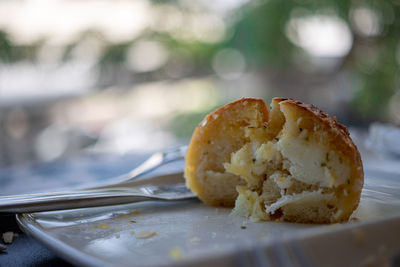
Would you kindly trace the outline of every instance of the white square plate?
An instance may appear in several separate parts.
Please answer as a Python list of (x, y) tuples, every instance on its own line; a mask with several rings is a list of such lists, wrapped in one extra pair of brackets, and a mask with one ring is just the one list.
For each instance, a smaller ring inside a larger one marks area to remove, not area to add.
[[(367, 172), (360, 205), (349, 223), (326, 225), (313, 225), (271, 222), (252, 223), (247, 218), (230, 216), (230, 209), (215, 208), (207, 206), (196, 200), (168, 203), (152, 202), (106, 207), (26, 214), (17, 215), (17, 219), (22, 229), (36, 238), (66, 260), (76, 265), (97, 266), (178, 266), (301, 266), (340, 265), (355, 266), (386, 261), (391, 262), (400, 251), (400, 176), (395, 174)], [(182, 173), (145, 181), (151, 184), (183, 182)], [(137, 237), (143, 230), (153, 232), (153, 236), (142, 239)]]

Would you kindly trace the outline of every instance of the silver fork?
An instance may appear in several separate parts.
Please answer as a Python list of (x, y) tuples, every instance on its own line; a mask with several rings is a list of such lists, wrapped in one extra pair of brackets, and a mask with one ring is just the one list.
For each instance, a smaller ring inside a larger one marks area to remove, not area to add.
[(179, 148), (165, 152), (160, 152), (153, 155), (147, 160), (129, 173), (121, 177), (107, 186), (113, 186), (111, 189), (106, 186), (84, 190), (79, 190), (62, 192), (19, 195), (5, 196), (0, 198), (0, 212), (10, 212), (15, 213), (34, 212), (55, 210), (102, 206), (131, 203), (140, 201), (153, 200), (169, 201), (190, 199), (195, 197), (191, 191), (183, 184), (161, 185), (147, 185), (139, 187), (124, 187), (124, 184), (131, 182), (159, 167), (170, 162), (183, 159), (186, 152), (186, 147)]
[(102, 188), (110, 185), (123, 184), (138, 180), (145, 175), (158, 168), (166, 164), (179, 160), (183, 160), (186, 154), (187, 146), (182, 146), (175, 148), (162, 152), (158, 152), (152, 155), (145, 161), (141, 164), (129, 172), (120, 176), (112, 181), (111, 183), (102, 184), (101, 187), (95, 187), (98, 188)]
[(146, 186), (135, 188), (119, 188), (101, 189), (46, 193), (6, 196), (0, 199), (0, 212), (23, 213), (68, 209), (93, 207), (122, 204), (151, 200), (168, 201), (187, 200), (195, 197), (191, 191), (183, 184)]

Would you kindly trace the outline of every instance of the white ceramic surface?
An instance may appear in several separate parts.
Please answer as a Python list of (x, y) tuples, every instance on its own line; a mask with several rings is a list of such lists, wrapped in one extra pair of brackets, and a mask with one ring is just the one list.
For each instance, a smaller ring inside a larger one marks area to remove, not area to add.
[[(229, 215), (230, 209), (215, 208), (207, 206), (196, 200), (170, 203), (153, 202), (116, 206), (18, 215), (17, 218), (23, 230), (31, 234), (68, 261), (77, 265), (98, 266), (174, 266), (178, 265), (203, 266), (302, 266), (339, 265), (356, 266), (376, 260), (392, 260), (400, 250), (400, 245), (397, 241), (400, 234), (400, 177), (392, 174), (379, 173), (367, 174), (360, 207), (353, 215), (349, 223), (329, 225), (312, 225), (270, 222), (252, 223), (248, 219)], [(153, 183), (167, 183), (174, 182), (184, 179), (179, 175), (172, 175), (157, 180)], [(154, 236), (140, 240), (137, 235), (143, 230), (155, 232)]]

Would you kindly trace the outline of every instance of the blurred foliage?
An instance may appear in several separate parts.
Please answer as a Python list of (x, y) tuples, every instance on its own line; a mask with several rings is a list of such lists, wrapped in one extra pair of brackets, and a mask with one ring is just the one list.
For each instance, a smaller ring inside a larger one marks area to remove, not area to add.
[(294, 6), (287, 1), (270, 1), (265, 4), (249, 5), (244, 7), (241, 12), (242, 19), (234, 26), (234, 35), (229, 44), (243, 52), (246, 58), (254, 65), (272, 65), (277, 67), (282, 66), (287, 66), (291, 61), (291, 54), (295, 48), (293, 44), (288, 40), (285, 34), (285, 28), (286, 24), (289, 20), (290, 12)]
[(100, 56), (99, 63), (100, 67), (102, 67), (106, 66), (110, 64), (117, 64), (124, 63), (126, 58), (127, 51), (132, 43), (130, 42), (125, 42), (127, 43), (122, 43), (115, 45), (110, 45), (106, 47), (104, 52), (101, 57)]
[(35, 61), (38, 51), (45, 41), (39, 40), (29, 45), (21, 46), (17, 45), (12, 41), (7, 32), (0, 30), (0, 63), (2, 62), (7, 63), (11, 63), (22, 60)]
[[(235, 34), (229, 45), (242, 51), (255, 67), (274, 66), (274, 67), (295, 68), (293, 57), (299, 48), (295, 47), (286, 36), (285, 28), (293, 12), (303, 9), (308, 11), (307, 15), (313, 15), (325, 12), (334, 13), (346, 22), (352, 32), (353, 38), (353, 45), (348, 55), (343, 59), (342, 70), (349, 71), (353, 78), (353, 85), (357, 92), (353, 100), (353, 107), (363, 117), (371, 119), (378, 119), (384, 117), (387, 105), (390, 99), (399, 87), (399, 81), (400, 67), (399, 62), (400, 32), (400, 5), (398, 1), (363, 0), (357, 1), (346, 0), (316, 1), (288, 1), (270, 0), (248, 5), (241, 9), (242, 19), (234, 26)], [(350, 17), (352, 10), (357, 7), (367, 8), (378, 14), (381, 30), (377, 36), (363, 36), (358, 33), (352, 23)], [(373, 62), (367, 62), (369, 56), (367, 52), (375, 54)]]
[(355, 82), (355, 86), (358, 90), (354, 99), (354, 104), (359, 113), (366, 117), (375, 118), (380, 117), (379, 114), (384, 115), (388, 102), (399, 87), (399, 75), (400, 71), (398, 62), (396, 60), (396, 54), (397, 46), (391, 45), (387, 39), (378, 45), (382, 47), (376, 49), (377, 56), (376, 60), (371, 68), (364, 68), (367, 64), (362, 57), (358, 58), (349, 58)]
[(168, 130), (172, 132), (176, 136), (180, 138), (186, 138), (191, 136), (194, 130), (207, 114), (216, 109), (219, 105), (213, 107), (203, 111), (199, 112), (179, 113), (175, 114), (168, 125)]
[[(398, 77), (400, 73), (399, 61), (400, 29), (400, 3), (395, 0), (382, 1), (378, 0), (329, 0), (325, 1), (309, 0), (268, 0), (263, 1), (251, 1), (239, 8), (227, 18), (229, 28), (227, 38), (219, 42), (211, 44), (195, 40), (181, 40), (172, 35), (151, 30), (144, 31), (142, 35), (133, 40), (120, 43), (108, 43), (102, 39), (104, 46), (98, 61), (100, 71), (108, 71), (108, 65), (122, 65), (126, 62), (127, 52), (131, 45), (140, 40), (157, 40), (169, 51), (178, 54), (184, 51), (194, 65), (194, 70), (188, 74), (211, 74), (211, 63), (216, 53), (223, 48), (233, 48), (239, 50), (245, 57), (250, 68), (260, 70), (275, 68), (277, 71), (291, 69), (302, 72), (301, 67), (295, 64), (295, 56), (303, 51), (289, 40), (286, 31), (287, 25), (295, 12), (304, 11), (304, 16), (308, 16), (328, 13), (342, 19), (349, 27), (353, 36), (353, 43), (350, 52), (342, 59), (342, 63), (336, 72), (344, 71), (350, 73), (353, 86), (356, 90), (353, 101), (353, 108), (363, 117), (376, 119), (384, 115), (388, 102), (399, 86)], [(15, 45), (5, 31), (0, 31), (0, 62), (13, 62), (26, 59), (34, 60), (40, 42), (28, 46), (22, 47)], [(367, 8), (378, 15), (380, 32), (372, 36), (364, 36), (355, 29), (351, 17), (352, 11), (357, 7)], [(152, 5), (172, 5), (186, 14), (189, 1), (171, 1), (151, 0)], [(80, 40), (77, 40), (66, 46), (63, 60), (68, 60), (71, 52)]]
[(10, 41), (6, 32), (2, 31), (0, 31), (0, 60), (3, 61), (7, 62), (11, 61), (15, 61), (16, 58), (15, 57), (14, 46), (11, 41)]
[[(353, 44), (351, 50), (343, 60), (340, 70), (349, 72), (352, 77), (352, 83), (357, 92), (354, 97), (352, 106), (361, 117), (373, 119), (382, 119), (385, 115), (387, 104), (400, 85), (398, 79), (400, 72), (398, 59), (400, 39), (400, 5), (396, 1), (362, 0), (357, 1), (343, 0), (318, 1), (314, 0), (300, 1), (290, 1), (271, 0), (251, 2), (237, 10), (235, 16), (239, 18), (231, 27), (232, 36), (228, 39), (216, 44), (208, 44), (200, 42), (189, 42), (176, 39), (167, 34), (151, 33), (143, 38), (159, 40), (171, 51), (186, 51), (195, 65), (198, 73), (201, 69), (209, 70), (213, 56), (222, 48), (231, 47), (241, 51), (252, 68), (263, 70), (263, 68), (270, 67), (277, 69), (298, 68), (293, 58), (302, 50), (289, 40), (286, 34), (286, 27), (294, 12), (301, 10), (307, 10), (306, 16), (328, 13), (339, 17), (347, 23), (353, 35)], [(359, 34), (352, 24), (350, 15), (353, 9), (358, 7), (369, 8), (379, 15), (381, 29), (379, 34), (374, 36), (363, 36)], [(126, 45), (121, 44), (108, 48), (100, 61), (101, 65), (119, 60), (123, 62)], [(374, 62), (368, 62), (369, 55), (365, 53), (373, 53)], [(170, 4), (179, 6), (180, 1), (169, 1)]]

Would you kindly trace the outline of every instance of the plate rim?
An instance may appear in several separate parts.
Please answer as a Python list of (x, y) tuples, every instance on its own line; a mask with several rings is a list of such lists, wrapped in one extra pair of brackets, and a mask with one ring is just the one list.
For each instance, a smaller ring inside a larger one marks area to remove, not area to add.
[[(16, 214), (16, 220), (21, 229), (26, 233), (32, 236), (42, 243), (45, 246), (56, 253), (56, 255), (70, 263), (79, 266), (114, 266), (115, 263), (99, 258), (83, 252), (76, 247), (70, 245), (59, 239), (54, 237), (47, 231), (35, 220), (34, 215), (36, 213), (26, 213), (22, 214)], [(361, 228), (373, 224), (385, 223), (394, 220), (400, 221), (400, 215), (396, 214), (385, 218), (377, 218), (373, 220), (362, 221), (342, 224), (335, 224), (331, 225), (340, 227), (324, 227), (310, 231), (299, 232), (298, 234), (289, 238), (283, 238), (278, 242), (293, 241), (297, 241), (302, 239), (311, 238), (321, 235), (333, 232), (339, 233), (342, 231), (350, 230), (353, 228)], [(175, 262), (173, 266), (201, 265), (201, 262), (205, 263), (206, 262), (211, 263), (211, 262), (233, 254), (237, 252), (237, 250), (233, 250), (228, 253), (222, 253), (218, 255), (212, 255), (207, 259), (202, 259), (205, 261), (195, 261), (187, 259), (181, 262)], [(262, 244), (256, 244), (264, 247), (274, 244), (273, 240)], [(251, 250), (255, 248), (251, 246), (252, 247), (241, 247), (240, 250)], [(393, 179), (397, 182), (399, 180)], [(374, 175), (371, 176), (375, 179)]]
[(16, 220), (18, 224), (23, 231), (29, 235), (33, 236), (35, 238), (48, 248), (56, 253), (57, 256), (59, 256), (66, 261), (72, 264), (79, 266), (111, 266), (112, 264), (104, 260), (98, 259), (88, 254), (83, 253), (74, 247), (69, 245), (58, 239), (53, 237), (41, 228), (32, 218), (32, 213), (28, 213), (24, 214), (16, 214)]
[[(297, 242), (311, 239), (330, 234), (350, 231), (356, 228), (362, 229), (375, 224), (383, 224), (394, 221), (400, 222), (400, 215), (395, 215), (384, 219), (343, 224), (334, 224), (334, 227), (324, 227), (308, 231), (300, 232), (296, 235), (288, 237), (283, 237), (279, 240), (274, 239), (267, 242), (256, 242), (255, 244), (243, 246), (230, 251), (224, 251), (219, 254), (214, 254), (207, 258), (197, 259), (196, 258), (184, 260), (167, 266), (176, 266), (178, 267), (195, 265), (196, 266), (207, 266), (213, 263), (217, 263), (226, 258), (239, 253), (250, 253), (258, 247), (264, 248), (292, 242), (295, 246)], [(81, 266), (97, 266), (101, 267), (111, 266), (115, 266), (115, 264), (104, 259), (100, 259), (81, 251), (73, 246), (67, 244), (61, 240), (53, 237), (38, 224), (33, 218), (33, 213), (27, 213), (25, 214), (16, 214), (16, 219), (22, 230), (26, 233), (31, 235), (38, 240), (48, 248), (53, 251), (64, 260), (74, 265)], [(129, 265), (118, 264), (118, 266), (127, 266)]]

